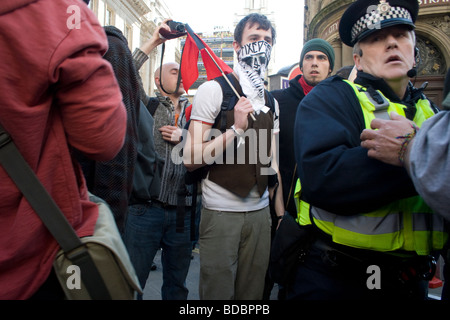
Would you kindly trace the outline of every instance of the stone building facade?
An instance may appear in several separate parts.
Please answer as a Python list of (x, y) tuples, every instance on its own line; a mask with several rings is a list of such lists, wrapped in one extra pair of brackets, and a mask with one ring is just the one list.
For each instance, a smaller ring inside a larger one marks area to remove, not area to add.
[[(150, 38), (161, 21), (171, 16), (171, 12), (165, 1), (155, 0), (90, 0), (89, 6), (96, 16), (102, 26), (112, 25), (120, 29), (127, 39), (129, 47), (132, 52)], [(139, 71), (146, 91), (150, 96), (154, 96), (154, 72), (159, 65), (161, 58), (162, 50), (160, 46), (149, 54), (149, 60), (143, 65)], [(180, 49), (180, 39), (167, 41), (164, 53), (164, 62), (175, 61), (179, 61), (181, 56)]]

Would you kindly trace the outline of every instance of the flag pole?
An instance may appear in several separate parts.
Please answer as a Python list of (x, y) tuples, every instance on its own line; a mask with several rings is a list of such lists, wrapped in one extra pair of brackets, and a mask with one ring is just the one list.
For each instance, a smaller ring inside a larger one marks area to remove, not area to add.
[[(222, 76), (226, 81), (237, 97), (239, 100), (241, 96), (240, 95), (230, 81), (223, 71), (209, 51), (205, 48), (204, 48), (207, 53), (214, 63), (220, 72), (221, 72)], [(194, 33), (193, 31), (187, 23), (185, 26), (188, 33), (190, 33), (191, 36), (194, 40)], [(254, 122), (257, 119), (255, 118), (253, 113), (250, 113), (250, 115)]]

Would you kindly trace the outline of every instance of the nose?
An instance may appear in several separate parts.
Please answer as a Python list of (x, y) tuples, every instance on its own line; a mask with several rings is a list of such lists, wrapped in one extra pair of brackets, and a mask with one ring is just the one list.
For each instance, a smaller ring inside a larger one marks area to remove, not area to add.
[(386, 37), (386, 41), (387, 49), (397, 48), (398, 47), (398, 43), (396, 37), (392, 36), (394, 35), (389, 35)]

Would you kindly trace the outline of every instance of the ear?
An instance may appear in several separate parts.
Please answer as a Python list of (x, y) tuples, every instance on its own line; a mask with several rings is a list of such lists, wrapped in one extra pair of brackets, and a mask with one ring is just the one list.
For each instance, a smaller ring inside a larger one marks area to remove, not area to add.
[(236, 53), (238, 52), (241, 47), (241, 45), (235, 40), (234, 39), (232, 46), (233, 44), (233, 47)]
[(353, 54), (353, 56), (354, 64), (357, 70), (362, 70), (361, 61), (361, 57), (359, 55), (355, 54)]

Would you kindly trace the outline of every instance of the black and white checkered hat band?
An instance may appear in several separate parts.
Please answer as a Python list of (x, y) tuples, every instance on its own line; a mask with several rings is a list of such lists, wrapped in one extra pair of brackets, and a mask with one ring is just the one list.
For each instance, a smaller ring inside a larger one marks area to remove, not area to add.
[(352, 42), (356, 41), (358, 36), (364, 31), (371, 29), (380, 29), (382, 21), (393, 19), (404, 19), (408, 20), (412, 23), (412, 18), (410, 12), (406, 8), (400, 7), (390, 7), (390, 10), (383, 12), (380, 11), (377, 6), (374, 6), (375, 9), (367, 13), (363, 16), (356, 22), (352, 28), (351, 34), (352, 38)]

